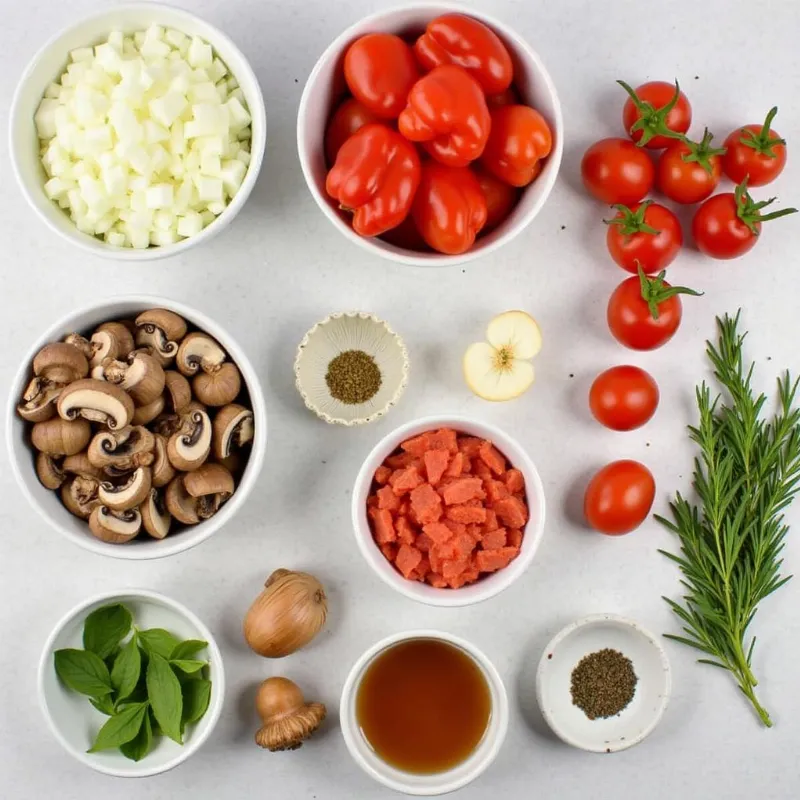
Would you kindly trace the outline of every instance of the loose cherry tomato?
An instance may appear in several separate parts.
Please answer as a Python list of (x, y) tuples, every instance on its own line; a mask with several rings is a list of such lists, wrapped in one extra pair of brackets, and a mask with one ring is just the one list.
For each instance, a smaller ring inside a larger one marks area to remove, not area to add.
[(481, 169), (474, 169), (475, 173), (486, 201), (487, 211), (487, 219), (481, 233), (485, 233), (493, 229), (507, 218), (519, 198), (519, 191), (514, 187)]
[(411, 47), (398, 36), (382, 33), (364, 35), (349, 46), (344, 59), (344, 73), (347, 84), (352, 94), (368, 109), (383, 120), (397, 118), (405, 106), (407, 95), (419, 77), (419, 70)]
[(682, 318), (682, 305), (679, 294), (700, 295), (696, 291), (683, 287), (673, 287), (665, 281), (663, 271), (656, 277), (648, 277), (641, 269), (638, 275), (624, 280), (611, 295), (607, 310), (607, 323), (612, 334), (622, 344), (635, 350), (653, 350), (665, 344), (676, 332)]
[(504, 91), (486, 96), (486, 102), (490, 109), (501, 106), (512, 105), (516, 105), (521, 103), (519, 95), (514, 87), (510, 86)]
[(755, 202), (747, 191), (747, 181), (743, 180), (732, 193), (721, 193), (706, 200), (697, 210), (692, 222), (692, 233), (699, 250), (710, 257), (721, 259), (729, 259), (738, 257), (749, 251), (757, 242), (761, 228), (761, 223), (797, 212), (793, 207), (765, 214), (760, 211), (770, 205), (777, 198), (772, 198), (766, 201)]
[(652, 81), (641, 85), (634, 90), (623, 81), (617, 81), (630, 96), (623, 107), (623, 122), (625, 129), (636, 144), (652, 149), (660, 149), (666, 147), (676, 139), (668, 133), (685, 134), (691, 125), (692, 113), (689, 101), (680, 89), (677, 81), (673, 84), (661, 81)]
[(607, 236), (607, 247), (614, 261), (627, 271), (637, 275), (640, 266), (647, 275), (664, 269), (674, 260), (683, 243), (683, 235), (679, 220), (672, 211), (661, 205), (650, 201), (645, 201), (630, 208), (620, 204), (614, 205), (618, 212), (614, 218), (606, 221), (608, 225)]
[(593, 415), (602, 425), (617, 431), (629, 431), (640, 427), (650, 420), (655, 413), (659, 400), (659, 392), (657, 384), (650, 374), (636, 366), (623, 365), (611, 368), (598, 375), (591, 387), (589, 397), (590, 408)]
[(711, 148), (712, 135), (706, 130), (701, 143), (694, 143), (687, 140), (673, 143), (659, 157), (656, 170), (656, 187), (668, 198), (681, 204), (692, 204), (700, 202), (711, 195), (718, 184), (722, 174), (722, 165), (720, 156), (725, 153), (725, 148)]
[(722, 160), (722, 166), (725, 173), (733, 182), (738, 184), (747, 179), (750, 186), (762, 186), (771, 182), (783, 171), (786, 161), (786, 142), (770, 126), (778, 110), (774, 106), (768, 114), (763, 125), (753, 124), (747, 125), (732, 132), (725, 141), (727, 151)]
[(585, 152), (581, 165), (582, 180), (587, 190), (598, 199), (608, 204), (620, 203), (630, 205), (643, 199), (652, 189), (655, 171), (653, 164), (648, 154), (628, 139), (616, 138), (606, 138), (595, 143)]
[(594, 475), (587, 487), (584, 499), (584, 514), (589, 525), (594, 529), (607, 535), (622, 535), (630, 532), (642, 524), (651, 510), (655, 495), (655, 481), (650, 471), (641, 463), (630, 460), (622, 460), (610, 463)]
[(364, 125), (371, 122), (375, 122), (379, 120), (378, 116), (365, 107), (356, 98), (348, 98), (338, 106), (327, 126), (325, 137), (325, 149), (326, 157), (329, 167), (334, 164), (339, 150), (346, 140)]
[(430, 252), (431, 248), (427, 244), (418, 230), (411, 214), (409, 214), (399, 225), (385, 232), (380, 238), (390, 244), (403, 249), (420, 252)]

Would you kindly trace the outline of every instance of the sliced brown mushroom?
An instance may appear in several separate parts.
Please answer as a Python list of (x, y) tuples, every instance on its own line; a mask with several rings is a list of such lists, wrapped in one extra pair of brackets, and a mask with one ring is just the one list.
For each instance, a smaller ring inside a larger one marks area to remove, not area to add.
[(135, 320), (136, 330), (136, 345), (140, 347), (148, 347), (153, 356), (158, 360), (162, 367), (171, 364), (178, 352), (178, 342), (185, 336), (187, 329), (186, 322), (178, 315), (166, 309), (151, 309), (139, 315)]
[(62, 419), (71, 420), (81, 417), (92, 422), (104, 424), (111, 430), (118, 430), (130, 424), (134, 411), (134, 403), (130, 396), (121, 388), (113, 384), (91, 378), (86, 378), (72, 383), (61, 392), (58, 401), (58, 412)]
[(160, 364), (153, 356), (146, 352), (136, 350), (128, 356), (126, 361), (111, 359), (104, 359), (99, 366), (92, 369), (92, 376), (119, 386), (129, 394), (137, 406), (145, 406), (156, 400), (163, 393), (165, 382), (164, 371)]
[(136, 407), (131, 423), (133, 425), (147, 425), (158, 417), (163, 411), (165, 407), (165, 396), (163, 393), (152, 402), (146, 405)]
[(195, 498), (188, 494), (184, 485), (184, 476), (179, 474), (168, 484), (165, 494), (165, 504), (168, 511), (173, 517), (183, 524), (192, 525), (199, 523), (200, 519), (197, 513)]
[(201, 368), (205, 371), (209, 371), (220, 366), (226, 359), (226, 353), (214, 339), (205, 333), (193, 332), (184, 338), (179, 347), (176, 359), (176, 366), (183, 375), (190, 376), (197, 374)]
[(64, 337), (63, 342), (75, 347), (82, 352), (87, 361), (90, 361), (94, 354), (94, 349), (90, 341), (85, 337), (77, 332), (73, 332)]
[(52, 490), (56, 490), (63, 484), (66, 479), (66, 474), (54, 457), (46, 453), (38, 452), (36, 459), (36, 472), (40, 481), (45, 488)]
[(81, 452), (89, 442), (91, 435), (91, 427), (88, 422), (82, 419), (68, 421), (58, 417), (34, 424), (31, 433), (32, 444), (37, 451), (54, 456), (68, 456)]
[(192, 383), (192, 388), (197, 399), (209, 406), (217, 407), (232, 403), (239, 394), (241, 387), (241, 376), (237, 367), (231, 362), (226, 362), (209, 371), (203, 371), (195, 376)]
[(221, 460), (228, 458), (235, 449), (241, 448), (252, 441), (254, 437), (254, 416), (252, 411), (238, 404), (228, 404), (219, 410), (214, 418), (213, 425), (212, 447), (215, 459)]
[(146, 499), (151, 487), (151, 471), (149, 467), (139, 467), (127, 477), (126, 482), (116, 485), (109, 481), (103, 481), (100, 485), (98, 492), (98, 497), (103, 504), (113, 511), (123, 511), (137, 507)]
[(74, 455), (67, 456), (63, 461), (60, 468), (68, 475), (76, 475), (94, 478), (99, 481), (105, 480), (107, 476), (102, 469), (92, 464), (88, 456), (88, 452), (85, 451)]
[(193, 409), (182, 416), (181, 429), (170, 437), (167, 444), (167, 453), (170, 461), (177, 470), (188, 472), (196, 469), (204, 463), (210, 453), (212, 431), (210, 418), (204, 410)]
[(189, 382), (185, 376), (178, 372), (173, 370), (167, 370), (165, 373), (165, 396), (167, 408), (176, 414), (180, 414), (192, 400), (192, 392)]
[(34, 375), (42, 377), (54, 383), (67, 384), (85, 377), (89, 371), (89, 364), (83, 353), (74, 345), (63, 342), (56, 342), (45, 345), (35, 356), (33, 362)]
[(172, 516), (166, 508), (163, 497), (155, 488), (152, 487), (147, 497), (141, 505), (139, 509), (141, 514), (143, 527), (150, 536), (157, 539), (164, 539), (168, 534), (171, 526)]
[(76, 476), (61, 486), (61, 499), (67, 509), (76, 516), (82, 519), (88, 519), (95, 508), (99, 505), (98, 492), (100, 484), (96, 479), (84, 476)]
[(142, 518), (138, 509), (132, 509), (124, 511), (114, 511), (100, 504), (91, 513), (89, 520), (89, 528), (95, 537), (107, 543), (122, 544), (132, 540), (139, 533), (142, 523)]
[(183, 482), (187, 493), (196, 500), (196, 513), (200, 519), (207, 519), (214, 515), (220, 507), (234, 493), (234, 481), (230, 472), (222, 464), (206, 463), (194, 471), (184, 476)]
[(171, 481), (175, 474), (175, 470), (169, 459), (167, 451), (167, 439), (163, 436), (159, 434), (155, 434), (154, 459), (152, 466), (152, 482), (153, 486), (159, 488), (165, 486)]
[(96, 434), (89, 445), (87, 453), (90, 464), (101, 469), (108, 475), (115, 476), (125, 475), (141, 466), (150, 466), (154, 461), (155, 436), (143, 426), (125, 427), (119, 431), (104, 431)]
[(133, 336), (127, 326), (120, 322), (107, 322), (98, 327), (91, 337), (91, 343), (94, 352), (89, 365), (93, 368), (101, 364), (105, 358), (117, 359), (126, 359), (135, 346)]
[(65, 384), (55, 383), (43, 377), (34, 377), (26, 388), (21, 401), (17, 408), (18, 414), (28, 422), (41, 422), (52, 418), (57, 413), (56, 402)]

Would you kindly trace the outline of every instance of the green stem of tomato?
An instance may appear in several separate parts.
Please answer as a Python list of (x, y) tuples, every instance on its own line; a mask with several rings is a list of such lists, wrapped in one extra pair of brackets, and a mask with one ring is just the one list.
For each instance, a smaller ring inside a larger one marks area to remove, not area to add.
[(659, 315), (659, 306), (671, 297), (682, 294), (686, 294), (700, 297), (703, 293), (684, 286), (665, 286), (665, 280), (666, 270), (662, 270), (656, 277), (647, 276), (638, 260), (636, 260), (641, 289), (641, 296), (647, 304), (653, 319), (658, 321)]

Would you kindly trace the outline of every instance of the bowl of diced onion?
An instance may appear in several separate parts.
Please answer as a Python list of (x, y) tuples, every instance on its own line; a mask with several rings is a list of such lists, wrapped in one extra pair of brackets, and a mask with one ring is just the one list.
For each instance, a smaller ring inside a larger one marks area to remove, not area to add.
[(10, 153), (16, 177), (29, 204), (53, 231), (95, 255), (128, 260), (149, 260), (176, 254), (215, 236), (235, 218), (254, 186), (263, 159), (266, 137), (266, 114), (260, 86), (246, 58), (224, 33), (191, 13), (164, 5), (147, 2), (109, 8), (70, 26), (44, 45), (22, 75), (10, 113)]

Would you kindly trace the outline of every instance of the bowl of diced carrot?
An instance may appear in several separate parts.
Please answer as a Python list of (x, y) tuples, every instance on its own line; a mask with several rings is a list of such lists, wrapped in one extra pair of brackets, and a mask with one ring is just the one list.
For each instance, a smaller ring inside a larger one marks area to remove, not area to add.
[(413, 421), (393, 431), (377, 444), (358, 473), (352, 500), (353, 525), (358, 546), (368, 563), (387, 584), (414, 600), (436, 606), (463, 606), (487, 600), (510, 586), (531, 564), (543, 533), (545, 510), (543, 486), (535, 465), (520, 444), (497, 427), (471, 419), (458, 417), (431, 417)]

